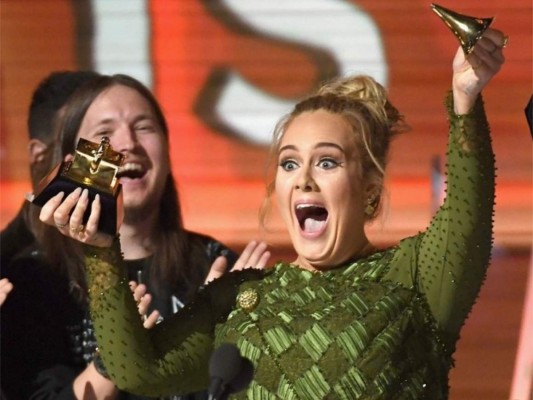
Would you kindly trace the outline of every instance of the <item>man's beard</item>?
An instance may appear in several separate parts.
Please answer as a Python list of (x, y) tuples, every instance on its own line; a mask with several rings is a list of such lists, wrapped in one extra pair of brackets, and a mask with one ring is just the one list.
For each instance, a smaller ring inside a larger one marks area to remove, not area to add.
[(153, 202), (149, 202), (133, 206), (124, 206), (124, 218), (123, 223), (130, 225), (139, 223), (145, 221), (153, 216), (154, 212), (158, 213), (159, 207), (152, 203)]

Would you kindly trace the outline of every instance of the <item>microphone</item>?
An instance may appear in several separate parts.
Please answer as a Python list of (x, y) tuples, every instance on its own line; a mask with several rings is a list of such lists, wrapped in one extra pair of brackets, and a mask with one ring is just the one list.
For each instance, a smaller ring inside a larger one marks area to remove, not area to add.
[(229, 390), (228, 394), (240, 392), (240, 391), (245, 389), (248, 386), (252, 379), (254, 374), (254, 367), (252, 362), (248, 359), (244, 357), (241, 357), (241, 371), (228, 385)]
[(208, 400), (225, 400), (230, 394), (238, 392), (247, 387), (253, 376), (253, 365), (251, 361), (241, 356), (239, 350), (235, 345), (228, 343), (223, 343), (212, 355), (209, 362), (209, 367), (210, 383), (208, 393)]

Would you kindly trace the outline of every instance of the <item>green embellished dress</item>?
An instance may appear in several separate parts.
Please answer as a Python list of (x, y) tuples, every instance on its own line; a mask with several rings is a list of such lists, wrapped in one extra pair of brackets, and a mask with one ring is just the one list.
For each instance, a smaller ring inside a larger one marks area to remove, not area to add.
[(148, 331), (142, 327), (123, 269), (117, 242), (109, 249), (87, 248), (87, 268), (90, 284), (92, 315), (101, 355), (108, 372), (119, 388), (142, 395), (155, 396), (199, 390), (208, 386), (208, 360), (214, 349), (223, 342), (235, 343), (243, 355), (251, 360), (255, 367), (254, 380), (234, 398), (263, 399), (444, 399), (448, 397), (448, 373), (453, 364), (452, 357), (460, 330), (478, 295), (490, 258), (494, 196), (494, 158), (481, 97), (468, 115), (455, 116), (449, 95), (447, 102), (450, 124), (446, 199), (426, 231), (403, 240), (396, 246), (323, 273), (313, 273), (282, 262), (267, 271), (248, 270), (229, 273), (207, 286), (179, 313)]

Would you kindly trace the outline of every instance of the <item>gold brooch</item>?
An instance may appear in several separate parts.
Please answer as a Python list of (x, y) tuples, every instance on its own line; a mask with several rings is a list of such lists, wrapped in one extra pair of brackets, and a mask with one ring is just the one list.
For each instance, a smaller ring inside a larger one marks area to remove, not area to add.
[(259, 302), (259, 296), (257, 292), (253, 289), (247, 289), (238, 295), (238, 300), (239, 306), (246, 312), (250, 312), (255, 309)]

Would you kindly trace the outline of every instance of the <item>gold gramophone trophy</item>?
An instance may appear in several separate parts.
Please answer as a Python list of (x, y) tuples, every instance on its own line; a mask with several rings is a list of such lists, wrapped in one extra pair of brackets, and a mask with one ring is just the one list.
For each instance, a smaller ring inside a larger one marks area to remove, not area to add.
[(38, 206), (42, 206), (52, 197), (62, 191), (67, 195), (79, 187), (89, 189), (89, 206), (84, 215), (83, 224), (87, 222), (90, 212), (90, 206), (96, 195), (100, 194), (101, 211), (98, 230), (112, 235), (116, 234), (123, 217), (122, 198), (121, 186), (117, 177), (117, 173), (124, 160), (124, 156), (120, 153), (113, 150), (110, 145), (109, 138), (103, 137), (99, 144), (80, 138), (72, 161), (63, 162), (54, 168), (46, 177), (42, 179), (30, 201)]
[(431, 4), (432, 9), (450, 29), (458, 39), (465, 54), (465, 55), (469, 55), (472, 51), (475, 45), (492, 22), (494, 18), (478, 18), (459, 14), (436, 4)]

